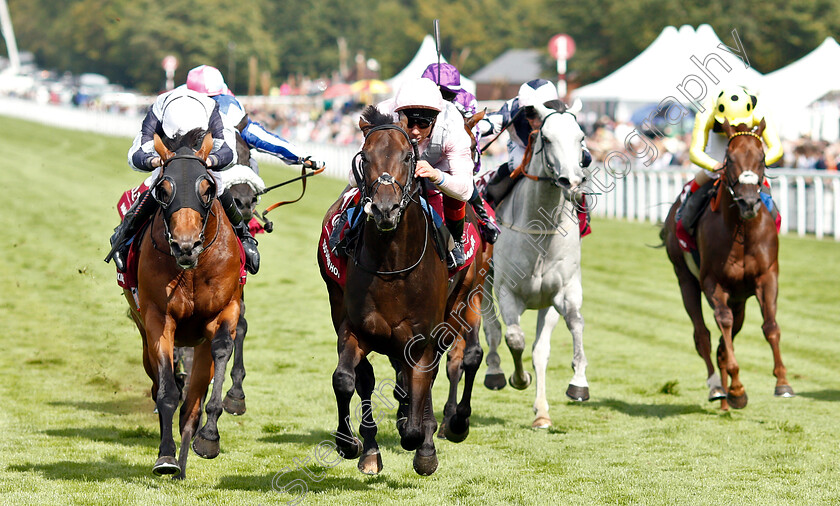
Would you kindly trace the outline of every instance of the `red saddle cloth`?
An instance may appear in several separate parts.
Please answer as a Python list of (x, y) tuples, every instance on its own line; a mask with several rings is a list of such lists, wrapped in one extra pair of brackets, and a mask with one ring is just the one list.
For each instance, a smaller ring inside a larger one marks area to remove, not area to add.
[[(136, 297), (137, 281), (137, 270), (139, 259), (139, 247), (146, 228), (148, 221), (140, 227), (132, 240), (126, 262), (126, 272), (121, 272), (117, 270), (117, 282), (120, 287), (130, 290), (135, 296), (135, 302), (137, 301)], [(125, 192), (119, 201), (117, 209), (121, 219), (123, 218), (125, 214), (140, 194), (148, 188), (145, 184), (141, 184), (140, 186), (131, 190)], [(245, 285), (247, 278), (247, 272), (245, 268), (245, 253), (241, 241), (237, 236), (237, 243), (239, 247), (240, 259), (240, 284)]]
[[(319, 241), (318, 254), (326, 267), (327, 275), (341, 286), (345, 287), (346, 277), (347, 257), (340, 255), (329, 247), (329, 239), (342, 213), (351, 206), (358, 204), (360, 197), (358, 190), (354, 188), (347, 191), (344, 195), (341, 204), (329, 218), (322, 229)], [(464, 236), (464, 251), (466, 260), (464, 265), (449, 272), (450, 277), (471, 265), (475, 258), (479, 247), (483, 247), (478, 230), (471, 223), (465, 223)], [(440, 195), (431, 196), (428, 201), (432, 208), (439, 216), (443, 216), (443, 201)], [(349, 228), (350, 224), (345, 220), (340, 236), (341, 238)], [(485, 202), (485, 209), (494, 217), (494, 211)]]

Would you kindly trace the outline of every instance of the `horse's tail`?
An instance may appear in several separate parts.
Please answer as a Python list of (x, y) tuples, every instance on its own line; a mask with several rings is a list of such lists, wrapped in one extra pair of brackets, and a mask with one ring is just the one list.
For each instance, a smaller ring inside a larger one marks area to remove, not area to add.
[(659, 236), (661, 243), (657, 245), (652, 246), (648, 246), (655, 249), (660, 249), (666, 246), (666, 238), (668, 232), (664, 221), (661, 225), (659, 232)]

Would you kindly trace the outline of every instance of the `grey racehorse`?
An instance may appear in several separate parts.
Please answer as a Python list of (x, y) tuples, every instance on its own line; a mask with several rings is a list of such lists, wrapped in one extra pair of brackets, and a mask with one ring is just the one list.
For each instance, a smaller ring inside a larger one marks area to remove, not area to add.
[[(551, 425), (546, 394), (546, 368), (549, 355), (551, 334), (562, 313), (573, 340), (573, 376), (565, 395), (576, 401), (588, 401), (589, 393), (585, 371), (587, 363), (583, 347), (584, 320), (581, 314), (582, 299), (580, 235), (575, 205), (582, 193), (582, 185), (585, 179), (582, 165), (584, 135), (573, 114), (567, 111), (563, 103), (556, 109), (537, 106), (544, 123), (538, 133), (533, 134), (530, 159), (524, 171), (528, 177), (523, 177), (496, 209), (498, 221), (503, 227), (494, 252), (494, 271), (485, 283), (486, 294), (495, 289), (501, 317), (507, 327), (505, 338), (515, 363), (515, 370), (508, 380), (513, 388), (524, 389), (531, 383), (530, 374), (523, 369), (522, 354), (525, 344), (525, 336), (520, 324), (521, 314), (527, 309), (538, 309), (537, 333), (533, 348), (533, 362), (536, 375), (536, 397), (533, 408), (536, 416), (532, 427), (545, 428)], [(501, 339), (501, 326), (492, 307), (492, 297), (485, 297), (485, 333), (489, 348), (485, 385), (492, 389), (503, 388), (505, 381), (497, 349)]]

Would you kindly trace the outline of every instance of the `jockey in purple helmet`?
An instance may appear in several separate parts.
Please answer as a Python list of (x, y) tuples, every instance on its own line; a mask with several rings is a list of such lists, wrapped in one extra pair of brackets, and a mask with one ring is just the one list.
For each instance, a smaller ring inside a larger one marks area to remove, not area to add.
[[(237, 147), (247, 152), (251, 149), (274, 155), (288, 164), (301, 164), (310, 168), (320, 168), (324, 164), (310, 159), (310, 156), (303, 156), (303, 151), (292, 143), (268, 131), (259, 123), (252, 121), (242, 106), (228, 88), (221, 73), (216, 67), (201, 65), (189, 71), (186, 84), (189, 89), (208, 96), (218, 104), (221, 116), (226, 128), (234, 132)], [(247, 223), (243, 223), (241, 235), (246, 252), (251, 264), (255, 266), (253, 273), (259, 268), (259, 255), (256, 241), (249, 233)], [(258, 176), (259, 170), (256, 160), (249, 156), (250, 167), (256, 175), (255, 179), (262, 183)]]
[[(449, 103), (454, 105), (461, 115), (468, 118), (475, 114), (477, 107), (477, 102), (475, 96), (461, 87), (461, 75), (457, 68), (448, 63), (434, 63), (427, 66), (421, 77), (429, 79), (438, 84), (439, 89), (444, 100)], [(480, 231), (485, 241), (491, 244), (496, 242), (500, 230), (495, 221), (485, 210), (482, 198), (478, 190), (473, 182), (473, 191), (469, 200), (478, 218)]]

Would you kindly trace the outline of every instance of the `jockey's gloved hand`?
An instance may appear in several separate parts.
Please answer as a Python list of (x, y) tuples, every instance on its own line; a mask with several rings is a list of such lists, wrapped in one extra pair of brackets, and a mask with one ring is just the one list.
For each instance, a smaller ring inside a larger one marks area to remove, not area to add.
[(218, 157), (212, 154), (207, 156), (205, 163), (206, 163), (206, 167), (209, 168), (216, 166), (218, 163)]
[(312, 160), (310, 156), (306, 156), (308, 157), (303, 158), (301, 162), (304, 167), (311, 169), (316, 170), (320, 169), (324, 167), (325, 163), (321, 161)]
[(476, 125), (477, 128), (482, 137), (493, 131), (493, 126), (492, 122), (486, 119), (481, 119)]

